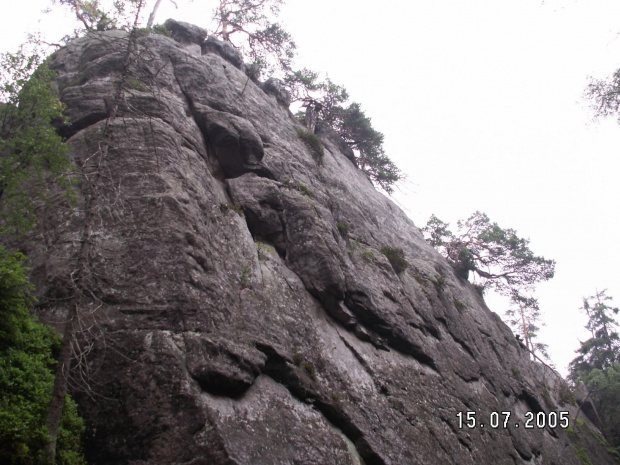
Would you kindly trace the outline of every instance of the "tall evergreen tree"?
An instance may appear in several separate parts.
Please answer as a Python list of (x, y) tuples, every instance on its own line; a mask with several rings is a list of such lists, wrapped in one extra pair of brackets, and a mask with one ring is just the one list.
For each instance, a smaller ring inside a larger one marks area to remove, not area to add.
[(609, 442), (620, 452), (620, 337), (617, 330), (618, 324), (615, 318), (619, 311), (617, 307), (611, 306), (612, 298), (606, 295), (605, 289), (588, 298), (584, 298), (582, 309), (588, 317), (586, 328), (590, 331), (591, 337), (580, 344), (580, 348), (576, 351), (579, 355), (569, 364), (569, 378), (574, 382), (583, 382), (586, 386), (594, 403), (602, 423), (603, 432)]
[(588, 340), (582, 342), (578, 351), (579, 355), (570, 364), (571, 378), (587, 378), (593, 370), (605, 371), (619, 361), (620, 351), (620, 337), (616, 329), (618, 325), (613, 316), (618, 314), (618, 308), (609, 305), (612, 298), (606, 295), (606, 290), (596, 292), (594, 296), (583, 299), (583, 304), (581, 308), (589, 318), (586, 327), (590, 332), (591, 336)]

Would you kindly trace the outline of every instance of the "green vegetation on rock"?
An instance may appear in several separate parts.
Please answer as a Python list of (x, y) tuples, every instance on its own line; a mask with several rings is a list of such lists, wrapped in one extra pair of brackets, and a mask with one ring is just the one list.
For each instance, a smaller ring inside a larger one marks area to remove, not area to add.
[(403, 249), (386, 246), (379, 251), (386, 256), (392, 267), (397, 274), (401, 273), (410, 265), (405, 258), (405, 255)]
[[(46, 417), (54, 380), (54, 354), (58, 352), (61, 338), (52, 329), (38, 322), (30, 314), (30, 308), (35, 301), (31, 294), (34, 288), (27, 278), (27, 270), (21, 266), (26, 257), (21, 254), (8, 252), (4, 247), (0, 247), (0, 463), (23, 465), (41, 463), (48, 440)], [(57, 445), (57, 463), (72, 465), (85, 464), (81, 450), (81, 435), (84, 429), (83, 421), (78, 415), (75, 403), (67, 396), (62, 416)]]
[(324, 148), (322, 143), (320, 139), (317, 135), (310, 131), (301, 128), (297, 128), (296, 131), (297, 135), (302, 142), (310, 149), (315, 157), (320, 161), (324, 155)]
[[(69, 188), (71, 176), (71, 162), (67, 154), (67, 147), (62, 138), (57, 133), (53, 123), (67, 123), (64, 113), (64, 108), (52, 83), (55, 73), (51, 71), (37, 54), (29, 55), (21, 48), (16, 54), (7, 53), (0, 56), (0, 100), (5, 101), (0, 107), (0, 218), (2, 222), (0, 234), (21, 234), (33, 227), (36, 222), (35, 205), (36, 200), (45, 200), (45, 195), (51, 183)], [(71, 196), (71, 189), (65, 189), (66, 194)]]

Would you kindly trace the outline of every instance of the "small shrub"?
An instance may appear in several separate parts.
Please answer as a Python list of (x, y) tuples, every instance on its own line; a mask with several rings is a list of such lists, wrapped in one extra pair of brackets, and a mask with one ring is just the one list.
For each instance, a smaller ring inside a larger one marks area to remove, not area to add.
[(244, 217), (244, 213), (242, 208), (240, 205), (232, 203), (220, 203), (220, 211), (225, 215), (231, 210), (238, 214), (240, 217)]
[(477, 293), (482, 297), (484, 297), (485, 289), (486, 288), (482, 285), (478, 284), (473, 284), (473, 286)]
[(249, 280), (250, 276), (250, 270), (248, 266), (244, 266), (243, 270), (240, 276), (240, 281), (242, 285), (242, 287), (246, 286)]
[(454, 303), (457, 309), (459, 310), (463, 310), (467, 308), (465, 304), (461, 301), (456, 299), (454, 299)]
[(405, 257), (403, 249), (399, 248), (395, 248), (386, 246), (380, 250), (382, 254), (386, 256), (392, 267), (397, 274), (399, 274), (405, 270), (409, 265)]
[(313, 132), (300, 128), (296, 129), (298, 138), (312, 151), (313, 156), (316, 156), (319, 160), (323, 158), (324, 152), (323, 144), (322, 143), (318, 136), (316, 136)]
[(158, 24), (152, 27), (152, 33), (164, 36), (170, 38), (172, 38), (172, 31), (168, 29), (165, 25), (161, 24)]
[(151, 34), (151, 28), (145, 27), (141, 28), (136, 28), (134, 34), (135, 32), (136, 37), (143, 37)]
[(360, 253), (361, 258), (367, 262), (372, 262), (375, 258), (375, 257), (372, 251), (368, 250), (366, 250)]
[(574, 447), (576, 453), (582, 464), (587, 465), (593, 465), (592, 461), (590, 459), (584, 447)]
[(559, 398), (558, 400), (561, 406), (568, 404), (576, 406), (576, 402), (575, 397), (568, 384), (566, 383), (562, 383), (559, 390)]
[(519, 380), (517, 381), (522, 381), (522, 377), (519, 369), (515, 367), (511, 367), (511, 370), (515, 379)]
[(344, 238), (346, 237), (348, 233), (350, 228), (348, 224), (340, 221), (337, 224), (337, 228), (341, 236)]
[(303, 355), (299, 352), (297, 348), (294, 349), (293, 358), (293, 363), (297, 366), (301, 366), (302, 363), (304, 359)]
[(294, 183), (290, 186), (304, 195), (308, 197), (313, 199), (314, 195), (312, 192), (305, 184), (301, 183)]
[(303, 364), (303, 368), (306, 373), (312, 378), (315, 379), (316, 377), (316, 371), (314, 365), (310, 362), (306, 362)]
[(129, 88), (136, 90), (140, 92), (148, 92), (148, 87), (140, 81), (136, 79), (130, 79), (126, 82)]
[(446, 283), (446, 281), (443, 275), (438, 275), (433, 278), (429, 278), (429, 279), (439, 290), (443, 289), (443, 288)]
[(274, 254), (276, 251), (273, 247), (267, 244), (258, 241), (257, 240), (256, 245), (259, 260), (264, 260), (266, 259), (268, 254)]
[(349, 245), (351, 256), (352, 259), (352, 254), (357, 251), (358, 248), (360, 247), (361, 241), (360, 237), (357, 237), (355, 240), (350, 242)]

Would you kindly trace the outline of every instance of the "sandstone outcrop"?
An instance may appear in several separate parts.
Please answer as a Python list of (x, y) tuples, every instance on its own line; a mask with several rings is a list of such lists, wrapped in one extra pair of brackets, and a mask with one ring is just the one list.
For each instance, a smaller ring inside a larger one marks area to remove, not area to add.
[[(499, 317), (488, 309), (474, 287), (456, 276), (450, 265), (425, 242), (419, 230), (395, 204), (378, 191), (355, 165), (351, 151), (328, 129), (320, 132), (326, 153), (318, 159), (297, 136), (298, 124), (276, 82), (261, 87), (247, 77), (237, 56), (212, 40), (199, 51), (195, 39), (202, 31), (175, 32), (179, 42), (156, 34), (133, 38), (121, 31), (102, 33), (75, 40), (54, 54), (51, 64), (72, 125), (62, 129), (80, 173), (78, 206), (50, 211), (26, 245), (33, 276), (40, 293), (40, 311), (47, 321), (61, 322), (69, 305), (78, 304), (84, 331), (79, 336), (88, 351), (82, 365), (89, 391), (72, 384), (88, 426), (87, 455), (91, 464), (547, 464), (580, 465), (565, 429), (544, 427), (524, 428), (525, 413), (577, 412), (569, 403), (562, 406), (555, 374), (531, 360)], [(380, 250), (383, 246), (402, 248), (410, 266), (398, 275)], [(508, 427), (491, 427), (490, 416), (499, 411), (512, 412)], [(477, 427), (459, 426), (457, 413), (476, 411)], [(615, 463), (597, 444), (593, 445), (599, 464)], [(79, 281), (72, 280), (79, 265), (87, 272)]]

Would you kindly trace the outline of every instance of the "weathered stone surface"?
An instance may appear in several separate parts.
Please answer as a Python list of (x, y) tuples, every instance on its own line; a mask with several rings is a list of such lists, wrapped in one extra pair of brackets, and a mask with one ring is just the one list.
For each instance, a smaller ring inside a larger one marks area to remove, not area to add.
[(206, 41), (203, 42), (201, 46), (202, 54), (215, 53), (239, 69), (241, 69), (243, 65), (243, 58), (241, 53), (229, 42), (219, 40), (213, 36), (209, 36)]
[(172, 33), (172, 38), (178, 42), (185, 44), (193, 44), (202, 45), (208, 35), (206, 30), (197, 26), (184, 22), (177, 21), (172, 19), (167, 19), (164, 24)]
[[(79, 337), (90, 346), (87, 363), (90, 394), (75, 392), (89, 428), (86, 449), (91, 464), (464, 464), (581, 464), (564, 429), (523, 428), (526, 412), (549, 414), (559, 409), (577, 413), (572, 405), (559, 406), (557, 375), (530, 360), (506, 325), (488, 309), (474, 287), (456, 276), (451, 266), (428, 245), (414, 224), (357, 169), (339, 137), (323, 131), (325, 154), (319, 163), (295, 134), (299, 124), (283, 106), (218, 53), (199, 55), (178, 42), (156, 35), (141, 37), (133, 48), (126, 33), (110, 32), (77, 39), (54, 55), (51, 66), (59, 72), (58, 85), (75, 125), (65, 129), (80, 175), (77, 207), (70, 207), (61, 200), (24, 245), (39, 292), (41, 316), (61, 326), (68, 305), (77, 305), (86, 331)], [(380, 251), (383, 246), (402, 247), (411, 266), (398, 275)], [(580, 442), (600, 464), (614, 463), (595, 441)], [(458, 424), (457, 413), (475, 410), (479, 427), (471, 429)], [(492, 413), (511, 411), (508, 427), (491, 428)], [(85, 270), (75, 282), (75, 269)]]
[(291, 101), (291, 97), (289, 93), (284, 86), (282, 81), (278, 79), (274, 78), (269, 78), (260, 86), (266, 93), (271, 94), (275, 96), (278, 103), (287, 108), (290, 106)]

